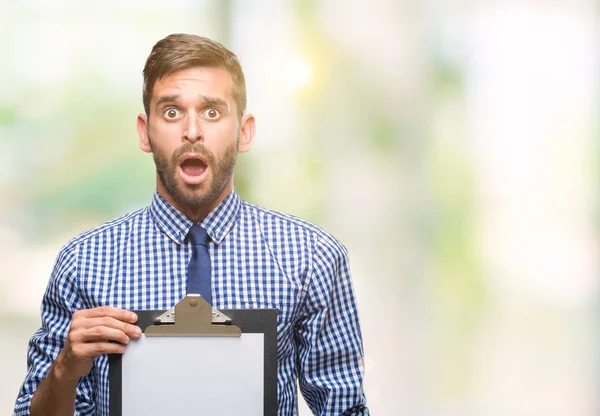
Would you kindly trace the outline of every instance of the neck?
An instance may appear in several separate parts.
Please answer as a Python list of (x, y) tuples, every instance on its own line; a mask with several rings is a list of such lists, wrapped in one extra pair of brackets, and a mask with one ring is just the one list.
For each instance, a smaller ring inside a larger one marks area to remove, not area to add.
[(201, 221), (212, 211), (230, 194), (233, 189), (233, 178), (227, 183), (218, 197), (209, 203), (201, 206), (192, 206), (188, 204), (184, 204), (177, 201), (169, 194), (158, 177), (157, 178), (157, 184), (156, 188), (158, 193), (170, 204), (182, 213), (188, 218), (195, 223), (199, 223)]

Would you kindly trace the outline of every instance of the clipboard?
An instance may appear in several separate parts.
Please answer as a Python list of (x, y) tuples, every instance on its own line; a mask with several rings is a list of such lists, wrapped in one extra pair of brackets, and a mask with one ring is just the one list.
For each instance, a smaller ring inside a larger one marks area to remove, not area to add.
[[(230, 413), (207, 413), (207, 409), (215, 409), (215, 401), (219, 401), (219, 408), (247, 405), (243, 414), (277, 415), (277, 309), (233, 309), (218, 311), (198, 295), (188, 295), (171, 310), (156, 310), (134, 311), (138, 316), (137, 324), (143, 331), (142, 339), (129, 343), (125, 354), (109, 354), (109, 407), (111, 416), (152, 415), (146, 411), (130, 410), (151, 406), (150, 402), (159, 400), (161, 404), (174, 403), (181, 407), (181, 400), (193, 400), (193, 409), (188, 409), (185, 414), (203, 413), (225, 415)], [(147, 354), (134, 360), (135, 354)], [(209, 356), (198, 356), (207, 351)], [(177, 365), (170, 364), (175, 360)]]

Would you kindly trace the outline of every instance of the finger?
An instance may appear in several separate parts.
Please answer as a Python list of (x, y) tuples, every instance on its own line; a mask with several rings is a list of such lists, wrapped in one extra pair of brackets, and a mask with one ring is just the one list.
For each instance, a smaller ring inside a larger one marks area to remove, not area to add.
[(125, 345), (130, 342), (130, 338), (127, 334), (120, 330), (104, 326), (95, 326), (97, 327), (90, 328), (82, 331), (80, 341), (85, 343), (89, 343), (107, 341), (114, 341)]
[(124, 322), (111, 317), (101, 317), (97, 318), (90, 318), (73, 321), (71, 328), (72, 332), (86, 331), (89, 329), (99, 327), (103, 327), (115, 329), (121, 331), (131, 337), (138, 338), (141, 334), (141, 329), (135, 325)]
[(83, 309), (75, 312), (79, 317), (90, 318), (106, 317), (110, 317), (124, 322), (133, 323), (137, 322), (138, 316), (133, 312), (118, 308), (109, 306), (103, 306), (99, 307), (90, 309)]
[(99, 356), (103, 354), (123, 354), (126, 350), (126, 346), (122, 344), (112, 342), (103, 341), (97, 342), (83, 343), (73, 347), (72, 351), (75, 357), (79, 357), (79, 359), (94, 359)]
[(96, 352), (96, 356), (103, 354), (123, 354), (126, 350), (126, 346), (118, 343), (101, 342), (97, 343), (89, 344), (94, 346)]
[(70, 327), (74, 327), (78, 329), (83, 329), (92, 328), (98, 326), (105, 326), (111, 328), (119, 329), (124, 332), (134, 332), (136, 328), (139, 329), (138, 325), (133, 325), (108, 316), (105, 316), (100, 318), (93, 318), (81, 319), (77, 321), (73, 321)]

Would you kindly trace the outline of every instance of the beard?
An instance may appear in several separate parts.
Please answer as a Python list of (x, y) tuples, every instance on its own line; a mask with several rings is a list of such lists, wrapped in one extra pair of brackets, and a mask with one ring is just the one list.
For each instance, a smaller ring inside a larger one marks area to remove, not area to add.
[[(237, 154), (237, 147), (238, 137), (230, 147), (226, 148), (223, 157), (219, 159), (201, 143), (197, 142), (193, 144), (188, 142), (177, 148), (171, 157), (153, 148), (152, 152), (159, 180), (167, 192), (180, 207), (188, 207), (193, 209), (210, 207), (219, 197), (231, 179), (233, 175)], [(182, 181), (178, 172), (180, 158), (187, 153), (194, 153), (204, 156), (207, 162), (207, 168), (210, 167), (209, 177), (203, 182), (197, 185), (191, 185)], [(150, 136), (149, 138), (151, 148), (152, 144)]]

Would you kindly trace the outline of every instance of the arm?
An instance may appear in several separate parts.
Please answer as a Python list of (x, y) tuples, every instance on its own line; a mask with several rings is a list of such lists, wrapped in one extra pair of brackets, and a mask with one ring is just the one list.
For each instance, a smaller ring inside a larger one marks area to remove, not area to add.
[(313, 413), (317, 415), (369, 415), (362, 386), (363, 378), (363, 356), (362, 341), (346, 250), (339, 242), (329, 235), (322, 235), (316, 242), (313, 258), (312, 271), (307, 284), (307, 293), (301, 319), (297, 322), (295, 336), (296, 340), (298, 360), (300, 367), (299, 384), (303, 395)]
[(48, 374), (32, 397), (30, 410), (32, 416), (53, 415), (73, 415), (75, 410), (76, 395), (79, 379), (88, 375), (92, 368), (95, 358), (103, 354), (124, 353), (126, 344), (130, 341), (130, 337), (139, 338), (141, 332), (139, 328), (130, 324), (136, 321), (137, 317), (134, 313), (111, 307), (101, 307), (92, 309), (81, 310), (74, 313), (65, 345), (54, 362)]
[[(75, 284), (76, 264), (73, 250), (63, 249), (56, 263), (42, 302), (42, 326), (31, 339), (28, 352), (28, 372), (16, 402), (15, 415), (66, 415), (95, 413), (93, 398), (94, 384), (89, 374), (95, 358), (103, 353), (122, 353), (130, 336), (135, 337), (140, 329), (126, 322), (136, 322), (135, 314), (115, 308), (105, 307), (86, 310), (78, 310), (81, 306)], [(108, 342), (109, 339), (120, 343)]]

